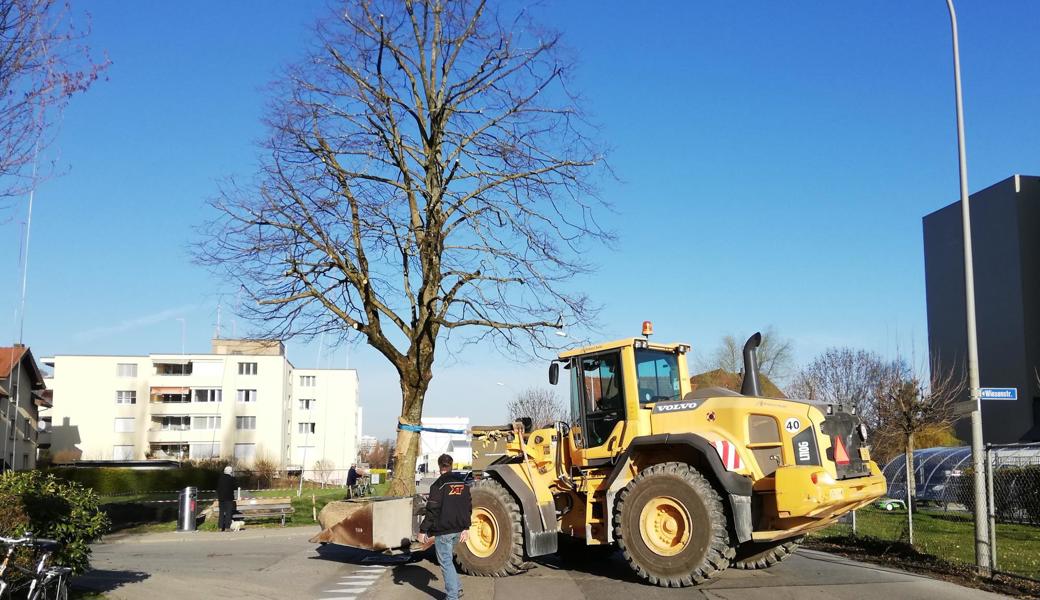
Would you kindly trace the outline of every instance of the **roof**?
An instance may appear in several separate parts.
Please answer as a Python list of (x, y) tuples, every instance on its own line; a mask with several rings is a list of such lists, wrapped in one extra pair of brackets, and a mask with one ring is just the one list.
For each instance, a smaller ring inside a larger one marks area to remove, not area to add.
[(631, 338), (625, 338), (604, 343), (576, 348), (562, 352), (558, 356), (559, 359), (565, 359), (581, 355), (602, 352), (627, 347), (633, 346), (637, 340), (641, 342), (646, 342), (649, 349), (668, 351), (673, 352), (677, 346), (689, 346), (688, 344), (672, 343), (664, 343), (649, 341), (641, 337), (633, 337)]
[(27, 358), (28, 363), (31, 367), (31, 375), (34, 380), (32, 387), (35, 389), (41, 389), (45, 387), (43, 375), (35, 361), (29, 348), (21, 345), (17, 345), (12, 347), (0, 347), (0, 378), (9, 378), (15, 366)]
[(18, 362), (28, 349), (23, 346), (16, 346), (12, 347), (0, 347), (0, 377), (9, 377), (14, 366)]

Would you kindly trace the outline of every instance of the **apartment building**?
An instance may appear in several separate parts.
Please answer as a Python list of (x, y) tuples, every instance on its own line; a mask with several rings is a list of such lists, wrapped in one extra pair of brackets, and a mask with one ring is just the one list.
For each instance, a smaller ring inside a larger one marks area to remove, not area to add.
[(153, 354), (142, 356), (57, 355), (42, 362), (53, 370), (47, 384), (53, 395), (51, 450), (55, 459), (112, 460), (233, 458), (245, 466), (260, 458), (272, 459), (280, 468), (348, 468), (357, 455), (359, 394), (356, 370), (296, 369), (286, 357), (283, 343), (270, 341), (214, 339), (211, 354)]
[(0, 446), (2, 450), (0, 464), (1, 470), (16, 469), (22, 470), (35, 468), (41, 427), (40, 409), (48, 406), (44, 378), (29, 348), (23, 345), (17, 345), (10, 347), (0, 347), (0, 424)]

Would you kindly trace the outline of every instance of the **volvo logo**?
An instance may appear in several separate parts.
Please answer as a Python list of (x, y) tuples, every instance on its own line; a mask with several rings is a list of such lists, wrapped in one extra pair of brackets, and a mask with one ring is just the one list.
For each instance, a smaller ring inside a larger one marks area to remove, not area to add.
[(654, 413), (667, 413), (693, 410), (698, 407), (698, 403), (691, 401), (678, 401), (679, 402), (656, 403), (653, 409)]

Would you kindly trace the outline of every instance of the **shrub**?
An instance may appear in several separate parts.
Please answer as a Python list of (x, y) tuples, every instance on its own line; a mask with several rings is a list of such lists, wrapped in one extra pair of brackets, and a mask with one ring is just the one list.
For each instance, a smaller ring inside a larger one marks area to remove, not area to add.
[(123, 468), (89, 468), (61, 467), (53, 468), (47, 471), (63, 480), (79, 483), (102, 495), (110, 495), (178, 490), (188, 486), (193, 486), (203, 489), (215, 489), (220, 470), (219, 466), (207, 467), (189, 466), (172, 469), (142, 470)]
[(8, 471), (0, 475), (0, 535), (8, 537), (18, 537), (30, 531), (34, 536), (55, 539), (62, 545), (56, 556), (57, 563), (70, 567), (77, 573), (84, 572), (89, 567), (90, 543), (100, 538), (108, 529), (108, 520), (99, 508), (100, 499), (95, 492), (76, 483), (61, 480), (53, 475), (34, 470), (20, 472)]

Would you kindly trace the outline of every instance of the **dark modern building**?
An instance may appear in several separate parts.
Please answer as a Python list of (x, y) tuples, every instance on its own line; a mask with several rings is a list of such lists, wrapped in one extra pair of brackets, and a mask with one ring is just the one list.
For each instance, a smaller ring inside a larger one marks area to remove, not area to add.
[[(984, 441), (988, 443), (1040, 441), (1040, 259), (1040, 177), (1015, 175), (970, 196), (980, 377), (981, 387), (1017, 388), (1017, 400), (983, 400)], [(967, 344), (961, 206), (956, 202), (923, 217), (929, 347), (932, 363), (956, 368), (965, 374)], [(970, 427), (966, 418), (956, 427), (959, 438), (969, 439)]]

